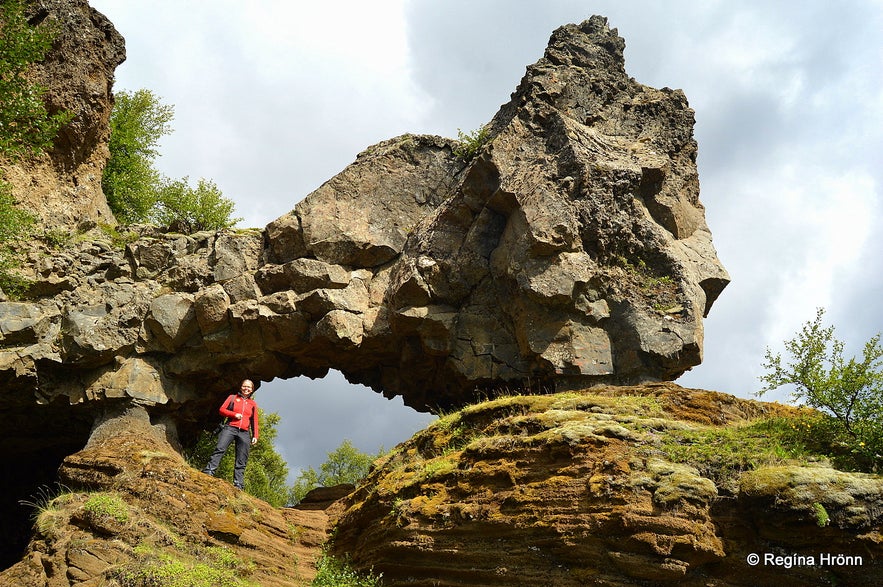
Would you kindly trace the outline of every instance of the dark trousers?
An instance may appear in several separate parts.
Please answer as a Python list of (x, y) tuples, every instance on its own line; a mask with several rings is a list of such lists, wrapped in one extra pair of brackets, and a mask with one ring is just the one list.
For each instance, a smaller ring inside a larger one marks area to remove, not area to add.
[(223, 428), (219, 435), (216, 447), (203, 471), (209, 475), (213, 475), (228, 447), (235, 440), (234, 486), (243, 489), (244, 475), (251, 448), (251, 435), (249, 430), (242, 430), (228, 425)]

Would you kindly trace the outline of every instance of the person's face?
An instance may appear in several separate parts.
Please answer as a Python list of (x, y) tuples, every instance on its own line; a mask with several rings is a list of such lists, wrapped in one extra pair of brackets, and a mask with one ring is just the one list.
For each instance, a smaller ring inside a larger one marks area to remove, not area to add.
[(254, 389), (254, 385), (252, 381), (248, 380), (244, 380), (240, 386), (240, 391), (242, 395), (249, 396), (253, 393)]

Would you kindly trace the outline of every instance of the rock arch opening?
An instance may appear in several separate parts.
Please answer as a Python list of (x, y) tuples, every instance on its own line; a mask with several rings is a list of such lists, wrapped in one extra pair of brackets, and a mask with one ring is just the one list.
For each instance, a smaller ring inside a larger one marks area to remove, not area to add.
[(289, 483), (293, 482), (299, 472), (311, 466), (316, 469), (325, 461), (326, 455), (348, 439), (360, 452), (373, 453), (382, 448), (388, 450), (435, 420), (435, 416), (424, 412), (419, 412), (405, 405), (400, 397), (388, 399), (360, 385), (348, 383), (340, 372), (332, 370), (324, 377), (316, 380), (305, 377), (273, 380), (262, 384), (256, 399), (262, 411), (280, 414), (276, 447), (289, 466)]

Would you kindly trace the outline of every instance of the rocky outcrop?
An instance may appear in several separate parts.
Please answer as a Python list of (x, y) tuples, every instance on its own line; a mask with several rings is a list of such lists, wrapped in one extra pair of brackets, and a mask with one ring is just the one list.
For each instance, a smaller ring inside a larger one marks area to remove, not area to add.
[(23, 161), (1, 161), (5, 181), (13, 185), (13, 194), (20, 204), (38, 217), (43, 226), (75, 226), (81, 223), (115, 223), (101, 188), (101, 176), (108, 158), (109, 122), (113, 101), (112, 89), (115, 69), (125, 58), (124, 40), (105, 16), (89, 6), (87, 0), (40, 0), (24, 3), (31, 24), (56, 30), (52, 49), (43, 62), (36, 65), (31, 73), (33, 81), (46, 88), (45, 100), (49, 113), (64, 111), (74, 114), (73, 120), (61, 130), (54, 147), (48, 154)]
[(368, 148), (355, 162), (265, 229), (186, 236), (143, 231), (122, 250), (96, 231), (75, 235), (62, 251), (33, 252), (31, 300), (5, 303), (0, 324), (0, 375), (20, 403), (72, 404), (124, 397), (178, 413), (197, 413), (241, 375), (265, 380), (299, 375), (322, 376), (331, 367), (387, 396), (400, 395), (416, 409), (454, 406), (471, 400), (476, 389), (529, 388), (551, 390), (596, 383), (673, 379), (702, 360), (702, 319), (729, 278), (716, 258), (698, 195), (692, 113), (681, 91), (649, 89), (625, 75), (622, 39), (600, 17), (556, 30), (545, 56), (530, 68), (511, 100), (488, 125), (486, 141), (467, 162), (457, 142), (437, 137), (406, 135)]
[[(382, 573), (385, 585), (505, 586), (546, 585), (582, 587), (586, 585), (794, 586), (844, 584), (870, 587), (883, 581), (883, 480), (878, 476), (840, 472), (824, 464), (766, 463), (739, 432), (762, 418), (795, 416), (796, 410), (666, 383), (634, 388), (600, 388), (563, 394), (499, 398), (447, 415), (375, 463), (375, 470), (344, 503), (345, 510), (335, 520), (334, 552), (351, 556), (356, 567)], [(672, 448), (702, 437), (720, 439), (705, 459), (676, 457)]]
[(34, 504), (35, 534), (23, 559), (0, 573), (0, 584), (20, 586), (157, 585), (174, 584), (257, 585), (268, 587), (292, 587), (308, 584), (315, 574), (315, 564), (327, 535), (328, 517), (324, 510), (277, 509), (238, 490), (225, 481), (205, 475), (190, 467), (167, 440), (165, 427), (152, 424), (143, 407), (108, 413), (83, 449), (67, 458), (60, 469), (59, 485), (47, 490), (42, 499)]

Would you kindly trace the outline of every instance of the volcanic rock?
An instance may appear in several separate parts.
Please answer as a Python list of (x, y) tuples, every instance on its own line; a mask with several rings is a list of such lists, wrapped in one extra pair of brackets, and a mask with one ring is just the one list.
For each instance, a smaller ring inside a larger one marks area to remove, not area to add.
[(48, 227), (75, 226), (81, 223), (115, 223), (101, 188), (102, 172), (109, 157), (108, 143), (110, 134), (109, 122), (113, 101), (112, 89), (115, 68), (125, 60), (124, 39), (105, 16), (89, 6), (87, 0), (42, 0), (24, 3), (30, 24), (57, 30), (52, 47), (44, 61), (35, 65), (30, 75), (34, 82), (46, 88), (45, 98), (47, 110), (51, 113), (63, 111), (73, 113), (74, 119), (61, 129), (53, 148), (45, 155), (21, 161), (0, 161), (7, 182), (13, 186), (13, 195), (22, 206), (37, 216), (41, 224)]
[[(33, 253), (31, 298), (0, 315), (0, 377), (16, 390), (16, 404), (66, 402), (126, 396), (173, 409), (183, 421), (194, 417), (240, 377), (269, 380), (275, 377), (323, 376), (330, 368), (418, 409), (457, 406), (500, 388), (558, 390), (594, 384), (673, 379), (702, 360), (702, 320), (729, 279), (715, 254), (699, 198), (692, 111), (681, 91), (645, 87), (625, 75), (622, 40), (602, 17), (556, 30), (544, 57), (529, 68), (517, 90), (486, 128), (485, 138), (470, 159), (457, 141), (429, 136), (405, 135), (368, 148), (353, 163), (265, 229), (181, 235), (138, 226), (122, 252), (119, 238), (94, 229), (67, 248)], [(105, 385), (104, 371), (151, 364), (154, 384), (149, 392)]]
[[(553, 585), (557, 587), (667, 585), (735, 587), (849, 584), (869, 587), (883, 582), (883, 477), (838, 471), (825, 464), (749, 464), (759, 456), (737, 443), (738, 432), (763, 419), (779, 417), (787, 421), (800, 413), (796, 409), (661, 383), (644, 386), (599, 388), (542, 396), (511, 396), (484, 402), (444, 416), (376, 462), (373, 472), (342, 504), (342, 512), (334, 517), (333, 553), (349, 556), (357, 568), (383, 574), (384, 585), (506, 586)], [(671, 449), (697, 433), (732, 439), (725, 455), (708, 452), (708, 461), (672, 458)], [(833, 553), (842, 563), (824, 563), (822, 556)], [(820, 521), (818, 510), (831, 517)]]

